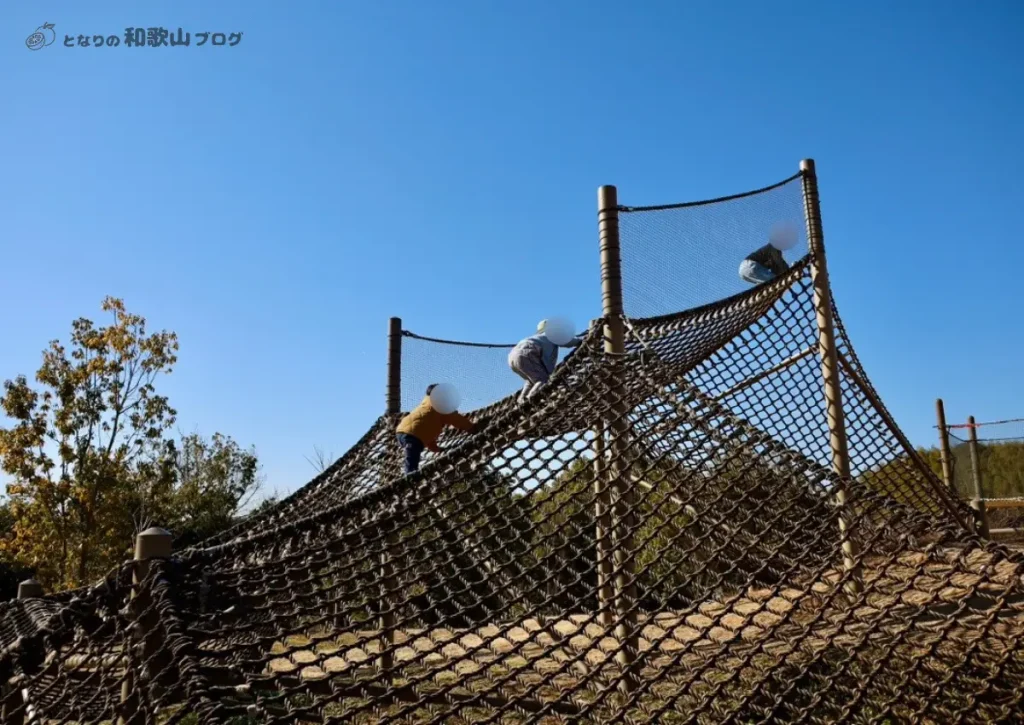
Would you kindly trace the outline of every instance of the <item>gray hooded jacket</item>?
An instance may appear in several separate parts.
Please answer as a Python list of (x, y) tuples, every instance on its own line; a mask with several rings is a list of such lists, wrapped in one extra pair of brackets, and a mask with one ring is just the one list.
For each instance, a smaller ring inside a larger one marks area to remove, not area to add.
[[(529, 354), (536, 349), (545, 368), (549, 374), (553, 373), (557, 360), (559, 347), (549, 340), (545, 334), (536, 334), (525, 339), (516, 345), (514, 352), (520, 354)], [(577, 335), (568, 342), (564, 347), (575, 348), (583, 341), (583, 335)]]

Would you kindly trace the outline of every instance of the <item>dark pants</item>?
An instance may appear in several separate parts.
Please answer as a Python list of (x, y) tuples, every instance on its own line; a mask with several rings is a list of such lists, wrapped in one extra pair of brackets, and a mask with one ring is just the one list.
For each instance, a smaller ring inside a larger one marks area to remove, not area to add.
[(397, 433), (399, 443), (405, 449), (405, 473), (410, 473), (418, 470), (421, 456), (424, 449), (424, 444), (417, 437), (404, 433)]

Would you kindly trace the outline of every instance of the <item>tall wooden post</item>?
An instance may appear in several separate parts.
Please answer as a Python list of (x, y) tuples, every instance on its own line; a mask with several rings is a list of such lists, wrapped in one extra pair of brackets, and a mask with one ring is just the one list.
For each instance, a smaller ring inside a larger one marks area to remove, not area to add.
[(606, 472), (608, 485), (611, 495), (612, 557), (615, 569), (614, 588), (614, 611), (617, 622), (615, 634), (621, 646), (615, 658), (623, 673), (619, 683), (619, 690), (627, 695), (635, 689), (637, 678), (632, 666), (638, 653), (639, 637), (636, 624), (637, 608), (633, 544), (634, 514), (631, 489), (632, 483), (626, 474), (628, 443), (627, 403), (624, 399), (624, 389), (619, 384), (624, 361), (625, 345), (617, 191), (615, 186), (601, 186), (598, 191), (598, 211), (605, 346), (605, 352), (613, 355), (610, 367), (613, 373), (608, 379), (608, 398), (607, 425), (609, 432), (609, 456)]
[[(151, 559), (170, 558), (172, 551), (172, 535), (162, 528), (153, 527), (137, 535), (135, 547), (133, 582), (134, 586), (130, 598), (134, 601), (144, 596), (139, 590), (139, 585), (148, 576)], [(125, 670), (125, 679), (122, 685), (122, 710), (119, 722), (125, 725), (146, 722), (145, 714), (139, 711), (140, 701), (133, 680), (133, 673), (130, 668)], [(140, 630), (136, 635), (138, 641), (147, 642), (140, 652), (143, 661), (152, 656), (159, 644), (151, 639), (147, 641), (146, 632)], [(144, 607), (148, 604), (144, 601), (140, 603)], [(142, 625), (141, 620), (137, 624)]]
[[(0, 709), (0, 722), (4, 725), (23, 725), (29, 717), (27, 692), (20, 687), (20, 682), (16, 679), (10, 682), (3, 682), (3, 700)], [(19, 583), (17, 597), (18, 601), (34, 598), (40, 598), (44, 596), (44, 590), (41, 584), (34, 579), (29, 579)]]
[(980, 455), (975, 420), (971, 415), (968, 419), (969, 431), (969, 445), (971, 458), (974, 489), (971, 505), (977, 513), (977, 519), (981, 535), (986, 538), (990, 538), (990, 534), (987, 517), (983, 480), (980, 463)]
[(843, 480), (837, 488), (836, 497), (840, 509), (839, 524), (843, 542), (844, 565), (850, 574), (847, 591), (853, 595), (862, 592), (862, 573), (859, 561), (859, 547), (852, 537), (847, 489), (847, 482), (850, 477), (850, 466), (841, 389), (841, 373), (838, 362), (833, 321), (831, 291), (826, 259), (815, 165), (811, 158), (800, 162), (808, 243), (810, 248), (814, 303), (819, 334), (818, 346), (822, 364), (822, 372), (833, 472)]
[(388, 333), (387, 383), (386, 394), (386, 413), (390, 415), (401, 413), (401, 369), (402, 347), (402, 319), (392, 316), (389, 320)]
[[(396, 623), (394, 612), (390, 609), (389, 592), (398, 588), (394, 579), (393, 555), (398, 542), (398, 531), (383, 532), (384, 546), (381, 556), (381, 588), (380, 601), (381, 615), (379, 619), (382, 634), (380, 640), (381, 654), (376, 663), (381, 671), (388, 671), (394, 667), (394, 630)], [(402, 322), (399, 317), (389, 318), (388, 335), (386, 406), (385, 411), (388, 416), (397, 416), (401, 411), (401, 388)]]
[(949, 434), (945, 416), (943, 400), (939, 397), (936, 401), (936, 410), (940, 441), (940, 452), (943, 480), (954, 496), (958, 495), (953, 475), (952, 462), (952, 456), (949, 441)]

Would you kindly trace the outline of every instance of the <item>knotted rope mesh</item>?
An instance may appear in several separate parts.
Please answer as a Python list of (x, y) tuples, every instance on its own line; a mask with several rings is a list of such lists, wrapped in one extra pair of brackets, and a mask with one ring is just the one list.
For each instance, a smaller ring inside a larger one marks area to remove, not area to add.
[[(8, 602), (0, 616), (2, 678), (14, 678), (8, 716), (28, 714), (46, 723), (100, 723), (118, 716), (141, 723), (809, 722), (1018, 722), (1024, 714), (1024, 600), (1022, 555), (974, 535), (968, 512), (923, 464), (883, 407), (836, 317), (851, 464), (849, 479), (832, 473), (809, 260), (769, 283), (686, 312), (626, 320), (626, 353), (605, 353), (600, 320), (538, 395), (521, 405), (506, 397), (473, 413), (484, 427), (473, 436), (450, 431), (417, 473), (401, 475), (392, 417), (385, 416), (330, 469), (269, 512), (167, 560), (153, 562), (145, 579), (133, 589), (130, 565), (70, 599)], [(647, 222), (622, 235), (625, 248), (649, 227)]]

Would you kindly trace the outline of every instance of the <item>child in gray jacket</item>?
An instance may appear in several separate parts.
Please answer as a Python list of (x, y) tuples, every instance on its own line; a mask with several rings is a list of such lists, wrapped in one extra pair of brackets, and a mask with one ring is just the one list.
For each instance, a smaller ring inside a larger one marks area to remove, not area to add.
[[(519, 342), (510, 353), (508, 360), (510, 368), (526, 382), (519, 396), (520, 403), (533, 396), (542, 385), (547, 382), (557, 363), (559, 345), (554, 344), (545, 334), (546, 319), (538, 324), (537, 333)], [(563, 346), (572, 348), (576, 347), (583, 341), (583, 335), (577, 335)]]
[(770, 243), (749, 254), (741, 263), (739, 270), (740, 277), (746, 282), (755, 285), (767, 282), (785, 273), (789, 268), (781, 251)]

